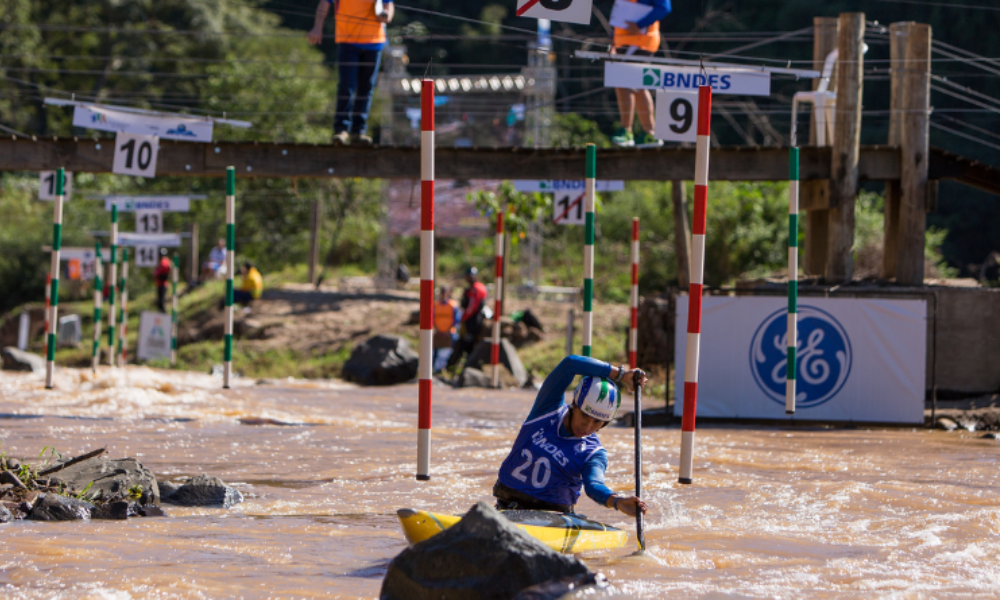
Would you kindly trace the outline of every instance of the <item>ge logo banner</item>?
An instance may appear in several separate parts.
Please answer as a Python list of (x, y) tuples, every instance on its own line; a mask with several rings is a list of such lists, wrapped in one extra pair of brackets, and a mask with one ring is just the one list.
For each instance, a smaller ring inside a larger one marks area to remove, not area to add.
[(516, 16), (520, 16), (588, 25), (591, 19), (593, 0), (518, 0), (517, 5)]
[[(800, 305), (798, 319), (796, 405), (801, 408), (809, 408), (821, 405), (831, 399), (842, 389), (850, 374), (853, 356), (850, 340), (844, 328), (832, 315), (818, 308)], [(784, 308), (769, 315), (757, 329), (751, 342), (750, 355), (751, 372), (760, 389), (774, 402), (784, 405), (787, 373), (787, 313)]]

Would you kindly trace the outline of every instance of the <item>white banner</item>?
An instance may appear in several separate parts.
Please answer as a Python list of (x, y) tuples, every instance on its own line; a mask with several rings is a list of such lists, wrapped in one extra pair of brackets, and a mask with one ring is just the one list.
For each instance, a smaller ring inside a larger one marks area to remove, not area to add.
[(770, 96), (770, 73), (750, 70), (706, 68), (703, 76), (699, 67), (688, 67), (612, 61), (606, 61), (605, 66), (605, 86), (614, 88), (696, 90), (701, 85), (711, 85), (714, 94), (735, 95)]
[(516, 16), (520, 16), (539, 19), (546, 19), (554, 21), (567, 22), (588, 25), (591, 19), (593, 0), (517, 0)]
[[(95, 259), (95, 250), (92, 248), (70, 247), (63, 247), (60, 251), (60, 261), (73, 260), (80, 260), (86, 262), (93, 262)], [(106, 262), (110, 261), (110, 251), (106, 248), (102, 248), (102, 260)]]
[(199, 119), (135, 114), (94, 106), (75, 105), (72, 125), (79, 127), (107, 131), (156, 136), (162, 139), (211, 143), (213, 134), (213, 121)]
[[(585, 180), (582, 179), (578, 180), (514, 180), (515, 191), (526, 193), (538, 192), (547, 193), (557, 192), (565, 190), (570, 191), (578, 190), (583, 191), (585, 188)], [(595, 183), (595, 191), (600, 192), (607, 192), (620, 191), (624, 190), (624, 180), (597, 180)]]
[[(787, 301), (783, 298), (705, 296), (703, 304), (697, 415), (703, 417), (904, 423), (923, 424), (924, 418), (926, 367), (926, 300), (910, 300), (799, 298), (796, 415), (785, 415)], [(676, 390), (683, 390), (688, 310), (688, 296), (680, 296), (677, 302), (675, 349)], [(683, 401), (675, 402), (674, 414), (682, 415)]]
[(163, 247), (180, 247), (181, 243), (181, 238), (179, 234), (173, 233), (152, 234), (121, 232), (119, 235), (119, 245), (123, 247), (133, 247), (145, 245)]
[(171, 318), (168, 314), (149, 311), (142, 311), (140, 317), (139, 334), (137, 356), (139, 360), (147, 360), (159, 358), (170, 358), (171, 342)]
[(190, 208), (190, 196), (109, 196), (104, 199), (106, 210), (110, 212), (113, 205), (117, 205), (119, 212), (132, 212), (142, 210), (155, 210), (167, 212), (188, 212)]

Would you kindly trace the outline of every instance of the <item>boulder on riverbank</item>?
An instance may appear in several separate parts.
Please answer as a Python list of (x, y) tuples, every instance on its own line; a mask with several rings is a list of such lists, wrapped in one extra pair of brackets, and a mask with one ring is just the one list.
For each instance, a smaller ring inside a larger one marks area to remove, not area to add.
[(593, 575), (578, 558), (558, 553), (532, 538), (504, 518), (490, 505), (480, 502), (456, 525), (405, 550), (393, 559), (383, 582), (380, 595), (381, 600), (445, 600), (512, 599), (522, 590), (538, 584), (560, 579)]
[(417, 375), (419, 356), (411, 347), (408, 341), (400, 337), (388, 335), (376, 335), (355, 347), (350, 357), (343, 367), (342, 375), (345, 380), (368, 386), (381, 386), (405, 383), (414, 379)]
[[(513, 375), (518, 387), (523, 387), (531, 382), (530, 374), (524, 366), (513, 344), (508, 339), (501, 339), (498, 363), (502, 365)], [(492, 342), (483, 340), (478, 343), (464, 365), (466, 369), (471, 368), (477, 369), (487, 372), (485, 366), (491, 365), (492, 347)]]
[(103, 456), (95, 456), (73, 464), (64, 461), (65, 467), (56, 466), (41, 472), (40, 477), (49, 477), (55, 480), (54, 484), (62, 484), (66, 489), (81, 492), (86, 488), (88, 496), (96, 500), (109, 500), (130, 496), (141, 504), (159, 505), (160, 501), (159, 489), (154, 475), (134, 458), (113, 459)]

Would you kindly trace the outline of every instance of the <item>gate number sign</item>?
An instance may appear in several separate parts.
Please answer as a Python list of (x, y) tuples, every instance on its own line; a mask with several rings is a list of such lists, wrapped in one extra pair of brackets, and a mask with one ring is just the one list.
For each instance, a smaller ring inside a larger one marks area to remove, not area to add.
[(582, 225), (585, 223), (584, 202), (584, 192), (575, 191), (573, 192), (560, 192), (555, 195), (554, 202), (554, 223), (562, 225)]
[(116, 137), (113, 167), (113, 173), (117, 174), (138, 176), (151, 178), (155, 177), (158, 148), (158, 138), (154, 136), (119, 132)]
[(657, 139), (676, 142), (697, 142), (698, 92), (677, 91), (669, 90), (658, 90), (656, 94), (656, 107), (655, 111), (656, 121), (654, 134)]
[(567, 22), (588, 25), (591, 19), (593, 0), (517, 0), (516, 16), (520, 16), (541, 19), (546, 19), (563, 22)]
[(157, 246), (149, 245), (140, 245), (135, 248), (136, 260), (136, 267), (153, 267), (157, 266), (159, 250)]
[[(39, 194), (38, 199), (44, 201), (51, 201), (55, 200), (56, 194), (56, 171), (41, 171), (39, 174)], [(65, 172), (64, 194), (67, 200), (71, 196), (73, 175), (71, 172)]]
[(135, 212), (136, 224), (136, 232), (147, 234), (158, 234), (163, 232), (162, 221), (162, 212), (159, 210), (138, 210)]

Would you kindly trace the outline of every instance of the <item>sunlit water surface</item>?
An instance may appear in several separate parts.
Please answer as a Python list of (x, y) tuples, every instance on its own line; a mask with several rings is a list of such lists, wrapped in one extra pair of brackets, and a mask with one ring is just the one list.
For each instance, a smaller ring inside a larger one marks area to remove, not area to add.
[[(413, 507), (455, 514), (488, 497), (496, 471), (533, 399), (532, 393), (435, 389), (432, 481), (415, 482), (416, 385), (367, 390), (335, 382), (243, 381), (233, 390), (222, 391), (219, 378), (130, 367), (125, 371), (59, 371), (56, 391), (45, 391), (40, 377), (0, 373), (0, 443), (10, 455), (36, 455), (45, 445), (73, 455), (106, 445), (111, 457), (136, 456), (162, 480), (208, 472), (240, 487), (247, 500), (232, 510), (167, 507), (171, 518), (63, 523), (24, 522), (0, 526), (0, 596), (11, 598), (157, 598), (376, 597), (389, 560), (406, 546), (394, 514), (398, 507)], [(678, 429), (644, 429), (645, 483), (652, 509), (647, 519), (648, 557), (630, 557), (635, 541), (619, 551), (582, 556), (589, 566), (606, 574), (622, 597), (761, 598), (826, 597), (871, 598), (1000, 597), (1000, 499), (997, 494), (998, 444), (973, 434), (910, 430), (800, 430), (703, 427), (698, 431), (694, 486), (677, 485)], [(632, 488), (632, 430), (611, 427), (600, 434), (612, 457), (607, 483), (621, 491)], [(634, 521), (584, 499), (579, 510), (593, 518), (634, 532)]]

